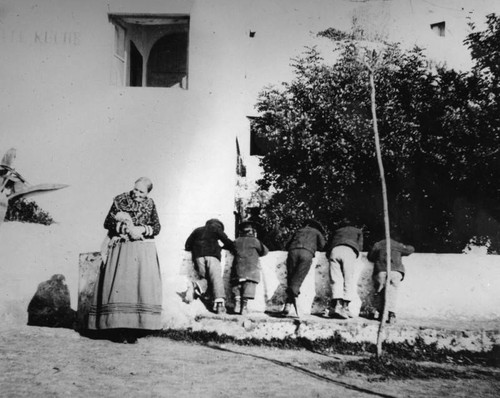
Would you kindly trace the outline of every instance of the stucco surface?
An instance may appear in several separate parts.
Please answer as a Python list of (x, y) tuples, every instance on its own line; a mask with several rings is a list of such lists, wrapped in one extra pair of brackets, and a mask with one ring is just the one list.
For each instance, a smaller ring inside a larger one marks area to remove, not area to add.
[[(470, 57), (462, 42), (469, 29), (467, 23), (483, 21), (485, 15), (498, 9), (499, 5), (487, 0), (460, 1), (461, 6), (445, 7), (427, 2), (352, 2), (340, 0), (218, 1), (99, 0), (71, 1), (3, 0), (1, 11), (0, 42), (6, 54), (0, 66), (2, 132), (0, 136), (0, 155), (13, 146), (19, 151), (14, 167), (32, 184), (48, 182), (70, 184), (69, 188), (37, 198), (37, 203), (73, 232), (82, 246), (80, 252), (93, 251), (102, 239), (102, 223), (113, 197), (129, 189), (139, 176), (149, 176), (156, 186), (152, 192), (165, 231), (158, 245), (160, 252), (181, 251), (183, 242), (191, 230), (213, 217), (220, 217), (230, 235), (234, 224), (236, 137), (246, 166), (255, 165), (256, 159), (250, 156), (249, 115), (256, 115), (255, 105), (258, 93), (267, 85), (277, 85), (294, 77), (290, 62), (309, 46), (318, 45), (329, 63), (333, 57), (332, 44), (327, 40), (318, 40), (315, 33), (331, 27), (349, 31), (355, 19), (366, 32), (381, 34), (408, 47), (418, 44), (438, 60), (462, 69), (470, 64)], [(189, 89), (121, 86), (116, 81), (114, 50), (115, 30), (108, 13), (169, 14), (190, 14), (189, 61)], [(429, 24), (446, 20), (448, 35), (439, 38), (429, 28)], [(259, 170), (248, 167), (249, 179), (260, 179)], [(257, 32), (249, 38), (249, 31)]]
[[(418, 253), (404, 259), (407, 271), (400, 296), (397, 327), (390, 327), (389, 338), (393, 341), (414, 341), (419, 337), (430, 343), (437, 342), (443, 346), (459, 349), (487, 350), (499, 343), (500, 317), (499, 313), (500, 303), (500, 257), (494, 256), (447, 254), (440, 255)], [(314, 264), (303, 286), (299, 304), (303, 314), (299, 325), (294, 318), (282, 319), (273, 316), (272, 312), (281, 308), (284, 290), (286, 252), (272, 252), (262, 259), (262, 281), (258, 286), (256, 300), (250, 304), (251, 313), (247, 318), (231, 315), (219, 317), (209, 313), (199, 300), (189, 304), (184, 303), (181, 297), (194, 273), (189, 252), (177, 253), (177, 261), (166, 261), (160, 255), (163, 283), (164, 328), (214, 331), (240, 338), (277, 338), (294, 337), (323, 338), (337, 334), (348, 341), (374, 341), (378, 323), (361, 318), (347, 322), (325, 319), (308, 314), (321, 311), (322, 305), (328, 298), (328, 279), (326, 258), (323, 253), (317, 253)], [(91, 290), (92, 278), (96, 278), (100, 262), (98, 252), (81, 253), (77, 232), (61, 225), (45, 226), (8, 222), (0, 227), (0, 323), (14, 327), (27, 323), (27, 307), (39, 283), (47, 280), (54, 274), (64, 274), (70, 292), (72, 308), (77, 309), (79, 291)], [(371, 292), (371, 265), (363, 255), (359, 263), (358, 306), (369, 304)], [(224, 252), (224, 276), (227, 286), (231, 256)]]
[[(416, 253), (403, 259), (406, 269), (405, 277), (401, 285), (398, 303), (398, 314), (410, 317), (471, 320), (469, 319), (500, 319), (500, 255), (448, 254)], [(284, 292), (286, 285), (286, 252), (272, 252), (261, 260), (262, 282), (258, 285), (256, 299), (251, 304), (251, 308), (257, 311), (276, 311), (284, 303)], [(317, 252), (310, 271), (304, 282), (299, 300), (299, 308), (306, 314), (321, 312), (331, 297), (329, 270), (328, 262), (324, 253)], [(369, 311), (372, 307), (373, 293), (373, 285), (372, 280), (373, 264), (366, 259), (366, 252), (358, 260), (357, 266), (358, 282), (358, 299), (352, 301), (351, 310), (356, 313)], [(229, 298), (229, 275), (232, 259), (230, 254), (226, 253), (224, 264), (224, 277)], [(189, 255), (185, 255), (181, 273), (193, 278), (193, 270)]]
[[(401, 287), (397, 314), (403, 317), (414, 317), (456, 320), (480, 319), (485, 320), (500, 319), (500, 257), (495, 255), (416, 253), (404, 259), (407, 272)], [(77, 232), (62, 225), (44, 226), (10, 222), (3, 224), (0, 230), (0, 244), (2, 277), (0, 281), (0, 312), (2, 319), (22, 320), (26, 315), (26, 308), (38, 285), (57, 273), (64, 275), (70, 291), (72, 306), (76, 310), (79, 285), (79, 257), (81, 253)], [(204, 312), (204, 308), (199, 303), (185, 305), (178, 294), (185, 290), (189, 279), (195, 278), (189, 252), (182, 252), (167, 258), (160, 255), (164, 292), (165, 319), (181, 318)], [(257, 289), (256, 301), (250, 303), (250, 310), (259, 312), (278, 310), (283, 303), (286, 273), (286, 252), (272, 252), (261, 260), (262, 280)], [(318, 312), (329, 298), (328, 293), (329, 282), (327, 261), (324, 253), (317, 253), (310, 272), (303, 285), (299, 301), (300, 308), (304, 314)], [(372, 266), (363, 253), (358, 264), (359, 268), (358, 293), (361, 300), (353, 302), (352, 309), (357, 311), (370, 305), (372, 290), (371, 276)], [(224, 276), (229, 297), (229, 272), (232, 259), (229, 253), (224, 253)]]

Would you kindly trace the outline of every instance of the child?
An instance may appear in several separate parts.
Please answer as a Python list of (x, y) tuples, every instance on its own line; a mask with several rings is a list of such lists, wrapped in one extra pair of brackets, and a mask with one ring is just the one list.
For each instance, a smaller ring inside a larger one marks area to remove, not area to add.
[(219, 241), (224, 244), (223, 248), (230, 251), (234, 250), (234, 243), (227, 236), (224, 231), (224, 225), (219, 219), (209, 219), (204, 226), (196, 228), (190, 235), (185, 244), (185, 251), (192, 251), (192, 256), (195, 268), (198, 274), (199, 279), (191, 288), (196, 293), (196, 297), (205, 298), (208, 290), (213, 295), (213, 313), (222, 314), (226, 312), (225, 303), (225, 293), (222, 276), (221, 263), (221, 248)]
[[(405, 275), (405, 269), (401, 257), (410, 255), (415, 251), (414, 247), (409, 245), (405, 245), (392, 239), (390, 240), (391, 260), (391, 268), (390, 277), (388, 278), (386, 269), (387, 265), (387, 255), (386, 240), (385, 239), (376, 243), (369, 252), (367, 257), (369, 261), (374, 262), (373, 279), (375, 287), (376, 311), (374, 315), (374, 319), (380, 319), (385, 306), (387, 306), (388, 314), (388, 318), (387, 323), (393, 324), (396, 320), (395, 310), (397, 302), (397, 297), (399, 286)], [(388, 299), (384, 305), (384, 289), (388, 285)], [(389, 284), (387, 281), (389, 278)]]
[(235, 303), (234, 314), (246, 314), (248, 311), (247, 305), (249, 300), (254, 299), (256, 287), (260, 280), (260, 276), (259, 257), (267, 255), (268, 249), (256, 236), (256, 231), (252, 223), (248, 222), (243, 222), (239, 227), (239, 236), (234, 242), (235, 251), (231, 282)]
[(357, 281), (355, 278), (357, 260), (362, 249), (363, 245), (363, 233), (361, 229), (349, 225), (347, 218), (340, 223), (340, 227), (334, 232), (325, 249), (326, 255), (329, 261), (329, 265), (332, 296), (332, 302), (329, 309), (324, 312), (329, 317), (333, 317), (343, 319), (353, 318), (353, 314), (350, 311), (349, 304), (357, 294)]
[(288, 253), (286, 262), (287, 268), (287, 297), (285, 305), (282, 311), (282, 315), (287, 317), (293, 304), (297, 315), (299, 317), (296, 300), (300, 293), (300, 288), (310, 269), (316, 252), (323, 250), (325, 244), (324, 229), (322, 225), (317, 221), (310, 219), (304, 223), (304, 226), (296, 231), (286, 245)]

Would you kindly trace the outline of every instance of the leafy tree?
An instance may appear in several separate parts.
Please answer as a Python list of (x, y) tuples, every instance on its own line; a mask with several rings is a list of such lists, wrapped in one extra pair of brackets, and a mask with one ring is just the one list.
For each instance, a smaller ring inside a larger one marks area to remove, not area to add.
[[(413, 243), (422, 251), (460, 251), (472, 236), (487, 234), (496, 243), (499, 192), (495, 182), (499, 180), (498, 151), (500, 147), (499, 125), (495, 89), (491, 87), (497, 72), (494, 65), (489, 65), (487, 53), (473, 52), (478, 42), (487, 40), (500, 49), (500, 41), (494, 39), (498, 33), (498, 18), (490, 16), (488, 30), (467, 38), (474, 57), (485, 57), (469, 75), (440, 67), (431, 70), (421, 48), (404, 51), (396, 44), (385, 45), (378, 50), (388, 66), (376, 74), (378, 123), (387, 182), (392, 226), (402, 239)], [(366, 228), (368, 245), (383, 237), (383, 221), (379, 179), (371, 127), (369, 72), (358, 63), (356, 43), (348, 41), (340, 46), (337, 62), (333, 65), (326, 65), (316, 49), (310, 48), (293, 62), (295, 79), (280, 86), (265, 88), (258, 97), (257, 108), (262, 116), (256, 123), (257, 132), (267, 138), (273, 149), (261, 160), (265, 176), (259, 183), (262, 190), (274, 189), (275, 193), (263, 209), (269, 229), (278, 226), (285, 233), (309, 217), (317, 218), (331, 230), (345, 217)], [(328, 37), (331, 30), (322, 33)]]

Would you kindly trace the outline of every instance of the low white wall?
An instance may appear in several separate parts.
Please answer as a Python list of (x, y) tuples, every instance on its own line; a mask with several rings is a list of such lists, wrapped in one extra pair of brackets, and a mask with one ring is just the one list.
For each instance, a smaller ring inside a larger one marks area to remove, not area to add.
[[(406, 269), (406, 275), (401, 285), (398, 303), (398, 315), (405, 317), (452, 319), (491, 319), (500, 318), (500, 255), (444, 254), (416, 253), (403, 259)], [(286, 281), (286, 252), (272, 252), (261, 259), (262, 279), (258, 287), (255, 301), (251, 303), (250, 308), (259, 311), (277, 311), (285, 300), (284, 292)], [(299, 298), (299, 306), (303, 313), (320, 313), (331, 297), (329, 282), (328, 262), (324, 253), (317, 252), (312, 267), (303, 284)], [(373, 264), (366, 259), (366, 253), (362, 253), (358, 261), (358, 291), (359, 299), (352, 302), (352, 309), (356, 312), (369, 310), (372, 305), (373, 295), (373, 285), (372, 280)], [(229, 272), (232, 259), (231, 254), (226, 254), (224, 276), (229, 297)], [(182, 273), (193, 278), (192, 262), (186, 253)]]
[(41, 225), (16, 222), (6, 222), (0, 225), (0, 323), (27, 322), (27, 307), (37, 288), (38, 284), (49, 279), (55, 274), (63, 274), (70, 291), (72, 308), (76, 310), (78, 287), (78, 254), (81, 249), (78, 237), (78, 231), (63, 225), (56, 224), (49, 227)]
[[(492, 255), (457, 254), (433, 254), (417, 253), (403, 259), (408, 272), (401, 286), (398, 309), (398, 315), (402, 317), (491, 320), (500, 318), (500, 256)], [(83, 251), (79, 239), (79, 232), (62, 225), (44, 226), (19, 223), (4, 223), (0, 227), (0, 322), (14, 322), (27, 323), (26, 309), (39, 283), (48, 280), (54, 274), (64, 274), (70, 291), (72, 308), (76, 310), (79, 285), (79, 255)], [(173, 252), (168, 256), (160, 256), (164, 289), (165, 324), (182, 322), (205, 310), (199, 302), (189, 305), (183, 303), (178, 293), (186, 289), (188, 279), (193, 277), (193, 269), (189, 252)], [(279, 309), (284, 299), (285, 278), (286, 272), (286, 252), (272, 252), (262, 259), (262, 281), (258, 286), (256, 300), (250, 304), (250, 309), (259, 311)], [(325, 253), (317, 253), (312, 268), (303, 285), (299, 303), (303, 312), (319, 312), (328, 299), (328, 268)], [(363, 254), (360, 259), (358, 291), (361, 300), (354, 304), (354, 308), (369, 305), (372, 289), (371, 278), (372, 266)], [(231, 256), (225, 252), (225, 266), (224, 275), (229, 296), (229, 271)]]

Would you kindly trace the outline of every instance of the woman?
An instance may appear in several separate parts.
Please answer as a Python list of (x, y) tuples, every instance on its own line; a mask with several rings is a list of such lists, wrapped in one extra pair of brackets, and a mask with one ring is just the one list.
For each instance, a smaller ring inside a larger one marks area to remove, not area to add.
[(162, 291), (161, 278), (154, 238), (160, 231), (160, 225), (154, 201), (148, 195), (153, 186), (149, 178), (141, 177), (135, 183), (133, 190), (116, 196), (103, 226), (108, 230), (109, 241), (100, 274), (89, 316), (89, 328), (96, 330), (109, 330), (114, 341), (125, 343), (135, 343), (141, 331), (161, 329), (161, 313)]

